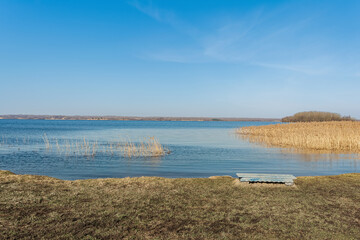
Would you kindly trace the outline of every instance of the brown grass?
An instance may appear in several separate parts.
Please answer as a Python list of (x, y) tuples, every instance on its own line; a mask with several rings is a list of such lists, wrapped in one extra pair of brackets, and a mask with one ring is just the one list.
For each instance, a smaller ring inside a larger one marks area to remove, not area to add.
[(337, 122), (318, 122), (300, 123), (280, 124), (260, 126), (243, 127), (236, 130), (238, 134), (252, 142), (257, 142), (266, 144), (268, 146), (275, 146), (308, 150), (351, 153), (360, 153), (360, 122), (344, 121)]
[(16, 175), (6, 171), (0, 171), (0, 239), (357, 239), (360, 235), (360, 174), (348, 174), (336, 176), (308, 177), (300, 177), (295, 180), (296, 187), (289, 187), (278, 185), (251, 185), (234, 184), (234, 177), (218, 177), (214, 179), (173, 179), (154, 177), (65, 181), (43, 176)]

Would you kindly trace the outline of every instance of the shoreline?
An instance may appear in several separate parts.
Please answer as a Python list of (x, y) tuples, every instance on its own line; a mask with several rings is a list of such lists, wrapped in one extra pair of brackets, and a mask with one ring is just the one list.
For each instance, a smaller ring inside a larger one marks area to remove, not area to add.
[[(128, 177), (130, 176), (124, 177), (113, 177), (91, 178), (77, 179), (71, 180), (63, 179), (46, 175), (34, 174), (19, 174), (9, 170), (4, 169), (0, 169), (0, 174), (22, 176), (36, 177), (45, 178), (50, 178), (55, 180), (64, 181), (74, 182), (75, 181), (89, 181), (106, 180), (110, 180), (137, 179), (141, 178), (144, 179), (148, 178), (149, 179), (154, 178), (168, 180), (177, 180), (186, 179), (190, 180), (201, 179), (206, 179), (227, 178), (233, 178), (231, 179), (236, 180), (239, 178), (228, 175), (217, 175), (206, 177), (176, 177), (176, 178), (157, 176), (142, 176)], [(312, 178), (331, 177), (335, 177), (344, 175), (359, 174), (360, 176), (360, 172), (353, 172), (349, 173), (344, 173), (332, 175), (320, 175), (296, 176), (296, 179), (301, 178)], [(272, 183), (263, 183), (264, 186), (268, 185), (272, 185)]]
[(228, 121), (232, 122), (237, 121), (249, 121), (272, 122), (280, 122), (280, 119), (276, 118), (229, 118), (207, 117), (156, 117), (158, 116), (150, 117), (123, 116), (80, 116), (76, 115), (72, 116), (66, 115), (31, 115), (13, 114), (8, 115), (0, 115), (0, 119), (11, 120), (81, 120), (104, 121), (197, 121), (201, 122), (218, 121)]

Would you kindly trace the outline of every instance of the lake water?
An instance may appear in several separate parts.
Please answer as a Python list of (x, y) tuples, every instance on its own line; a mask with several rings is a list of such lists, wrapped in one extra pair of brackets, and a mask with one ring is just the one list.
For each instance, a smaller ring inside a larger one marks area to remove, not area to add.
[[(235, 177), (236, 172), (273, 173), (293, 174), (297, 176), (330, 175), (346, 173), (360, 172), (360, 162), (359, 155), (339, 154), (326, 154), (292, 153), (280, 148), (267, 148), (247, 141), (238, 137), (234, 132), (237, 127), (246, 126), (272, 124), (271, 122), (202, 122), (154, 121), (69, 121), (35, 120), (0, 120), (0, 169), (13, 171), (18, 174), (32, 174), (45, 175), (67, 180), (97, 178), (146, 176), (177, 177), (207, 177), (217, 175), (229, 175)], [(161, 157), (136, 157), (128, 158), (109, 149), (109, 144), (129, 140), (136, 142), (151, 136), (156, 137), (171, 153)], [(83, 142), (85, 137), (85, 142), (96, 142), (98, 148), (94, 156), (75, 154), (75, 145)], [(48, 140), (50, 145), (45, 145)]]

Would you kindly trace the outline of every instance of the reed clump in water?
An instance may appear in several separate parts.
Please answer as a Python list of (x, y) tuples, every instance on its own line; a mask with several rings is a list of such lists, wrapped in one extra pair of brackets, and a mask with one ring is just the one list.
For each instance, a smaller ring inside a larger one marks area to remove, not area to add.
[(356, 153), (360, 153), (360, 122), (346, 121), (339, 121), (337, 122), (307, 122), (284, 124), (280, 124), (260, 126), (243, 127), (236, 130), (237, 133), (251, 142), (257, 142), (266, 144), (268, 146), (275, 146), (293, 148), (308, 150), (317, 150), (333, 152)]
[(164, 148), (155, 137), (148, 137), (150, 138), (146, 138), (141, 142), (136, 144), (131, 142), (131, 141), (126, 142), (123, 146), (119, 145), (122, 150), (125, 157), (131, 157), (150, 156), (154, 156), (152, 157), (160, 156), (164, 155), (169, 152), (169, 151)]
[(43, 139), (46, 150), (51, 151), (52, 149), (52, 145), (55, 145), (57, 153), (60, 154), (79, 156), (94, 157), (99, 153), (106, 154), (111, 154), (112, 156), (137, 157), (155, 157), (162, 156), (171, 152), (163, 147), (155, 137), (146, 138), (142, 141), (135, 143), (130, 140), (124, 141), (118, 141), (106, 142), (99, 144), (103, 147), (101, 149), (96, 139), (95, 141), (87, 140), (84, 136), (83, 140), (62, 140), (54, 139), (50, 140), (45, 133)]

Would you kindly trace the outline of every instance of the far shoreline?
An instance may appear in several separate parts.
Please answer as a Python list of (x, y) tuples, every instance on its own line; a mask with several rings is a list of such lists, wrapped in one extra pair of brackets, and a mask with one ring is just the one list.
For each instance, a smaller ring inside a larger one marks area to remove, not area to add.
[(227, 118), (205, 117), (151, 117), (117, 116), (80, 116), (76, 115), (72, 116), (64, 115), (32, 115), (13, 114), (9, 115), (0, 115), (0, 119), (7, 120), (81, 120), (104, 121), (187, 121), (210, 122), (220, 121), (235, 122), (240, 121), (275, 122), (281, 122), (281, 120), (277, 118)]

